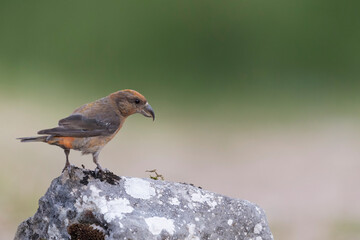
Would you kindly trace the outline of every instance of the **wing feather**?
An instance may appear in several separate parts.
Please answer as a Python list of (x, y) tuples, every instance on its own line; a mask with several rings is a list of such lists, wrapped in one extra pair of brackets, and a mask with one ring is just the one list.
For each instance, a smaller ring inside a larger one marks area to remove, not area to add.
[(70, 115), (70, 116), (59, 121), (59, 127), (49, 129), (45, 129), (38, 132), (38, 134), (44, 134), (56, 136), (75, 137), (83, 137), (104, 136), (113, 134), (118, 128), (120, 124), (120, 120), (116, 121), (108, 122), (98, 120), (93, 118), (89, 118), (79, 114)]

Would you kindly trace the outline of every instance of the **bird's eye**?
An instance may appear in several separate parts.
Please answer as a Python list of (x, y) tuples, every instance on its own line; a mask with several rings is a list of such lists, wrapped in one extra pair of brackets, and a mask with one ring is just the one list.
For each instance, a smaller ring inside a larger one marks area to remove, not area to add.
[(140, 100), (139, 99), (135, 99), (135, 103), (138, 104), (140, 103)]

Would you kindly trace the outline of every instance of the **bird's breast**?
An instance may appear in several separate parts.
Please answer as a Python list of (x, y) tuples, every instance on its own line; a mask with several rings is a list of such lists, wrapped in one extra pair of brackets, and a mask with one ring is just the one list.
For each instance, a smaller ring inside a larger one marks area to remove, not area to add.
[(120, 129), (119, 127), (116, 132), (113, 134), (106, 136), (100, 136), (81, 138), (75, 138), (73, 142), (72, 143), (72, 149), (82, 151), (83, 154), (88, 154), (97, 152), (101, 150), (109, 141), (113, 139), (113, 138)]

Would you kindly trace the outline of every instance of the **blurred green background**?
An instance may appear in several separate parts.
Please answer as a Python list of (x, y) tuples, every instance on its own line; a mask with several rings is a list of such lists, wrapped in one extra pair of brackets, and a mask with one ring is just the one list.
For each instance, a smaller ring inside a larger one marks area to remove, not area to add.
[[(139, 116), (128, 120), (121, 136), (110, 145), (100, 159), (104, 166), (114, 164), (117, 174), (146, 177), (143, 167), (132, 163), (143, 159), (152, 168), (158, 168), (167, 180), (192, 182), (212, 191), (256, 202), (267, 211), (269, 221), (276, 239), (336, 239), (353, 239), (360, 236), (359, 205), (352, 212), (345, 207), (360, 195), (345, 187), (360, 181), (354, 169), (359, 166), (358, 159), (360, 84), (360, 29), (358, 9), (353, 3), (320, 0), (286, 1), (245, 0), (236, 1), (1, 1), (0, 6), (0, 88), (3, 161), (2, 175), (0, 179), (0, 206), (3, 238), (12, 237), (18, 224), (35, 212), (38, 198), (46, 191), (51, 179), (57, 176), (63, 164), (63, 154), (60, 150), (41, 145), (21, 145), (13, 138), (35, 134), (38, 129), (51, 127), (77, 107), (121, 89), (134, 89), (146, 96), (156, 112), (157, 120), (153, 125)], [(145, 145), (150, 140), (154, 146), (147, 151), (150, 155), (137, 155), (135, 145), (139, 141)], [(23, 186), (24, 172), (33, 175), (34, 182)], [(83, 160), (90, 165), (88, 157), (75, 156), (73, 164)], [(109, 162), (120, 154), (127, 156), (114, 163)], [(52, 162), (44, 159), (53, 157), (57, 158), (55, 170)], [(315, 190), (306, 194), (309, 188)]]

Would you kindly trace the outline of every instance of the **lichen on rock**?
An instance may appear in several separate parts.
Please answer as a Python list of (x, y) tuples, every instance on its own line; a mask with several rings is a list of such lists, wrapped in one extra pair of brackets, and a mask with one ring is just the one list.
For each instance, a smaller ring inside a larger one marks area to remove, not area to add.
[(245, 200), (234, 199), (207, 191), (189, 184), (173, 183), (159, 180), (124, 177), (119, 177), (111, 172), (98, 174), (86, 169), (72, 168), (71, 177), (66, 173), (53, 180), (47, 192), (39, 201), (39, 207), (34, 216), (24, 221), (18, 228), (15, 239), (145, 239), (149, 240), (164, 239), (199, 239), (256, 239), (269, 240), (273, 239), (264, 212), (258, 206)]

